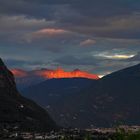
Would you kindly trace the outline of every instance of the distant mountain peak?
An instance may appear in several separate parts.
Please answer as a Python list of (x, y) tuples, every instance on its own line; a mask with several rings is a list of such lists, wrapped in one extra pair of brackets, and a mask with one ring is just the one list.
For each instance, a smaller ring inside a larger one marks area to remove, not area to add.
[(1, 58), (0, 59), (0, 66), (4, 66), (4, 64)]
[(72, 70), (74, 71), (77, 72), (75, 71), (79, 71), (81, 70), (77, 68), (77, 69)]

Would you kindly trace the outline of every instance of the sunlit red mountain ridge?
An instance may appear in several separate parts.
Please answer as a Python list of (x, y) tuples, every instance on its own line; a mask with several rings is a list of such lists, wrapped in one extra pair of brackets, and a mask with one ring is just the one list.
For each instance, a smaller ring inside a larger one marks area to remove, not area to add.
[(57, 68), (56, 70), (45, 69), (30, 71), (30, 72), (19, 69), (13, 69), (11, 70), (15, 77), (26, 77), (30, 75), (40, 76), (41, 77), (46, 79), (59, 78), (80, 78), (95, 79), (99, 79), (98, 75), (89, 73), (85, 71), (82, 71), (78, 69), (76, 69), (72, 71), (65, 71), (61, 68)]

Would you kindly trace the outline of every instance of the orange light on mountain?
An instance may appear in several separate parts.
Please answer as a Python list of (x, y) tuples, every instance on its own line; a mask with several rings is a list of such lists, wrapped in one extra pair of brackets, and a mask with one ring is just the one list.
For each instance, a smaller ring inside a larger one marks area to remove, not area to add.
[(98, 75), (89, 73), (85, 71), (82, 71), (78, 69), (76, 69), (72, 71), (65, 71), (61, 68), (59, 68), (55, 70), (46, 69), (38, 70), (30, 71), (30, 72), (19, 69), (12, 69), (11, 71), (15, 77), (19, 78), (23, 77), (32, 76), (30, 75), (34, 76), (38, 76), (42, 77), (46, 79), (61, 78), (82, 78), (95, 79), (99, 79), (99, 76)]
[(23, 71), (25, 70), (17, 69), (12, 69), (11, 71), (15, 77), (24, 77), (28, 75), (27, 72)]
[(99, 79), (99, 77), (97, 75), (88, 73), (89, 72), (81, 71), (78, 69), (75, 70), (70, 72), (71, 71), (67, 72), (60, 68), (59, 68), (55, 70), (44, 70), (36, 72), (36, 75), (38, 75), (48, 79), (57, 78), (82, 78), (95, 79)]

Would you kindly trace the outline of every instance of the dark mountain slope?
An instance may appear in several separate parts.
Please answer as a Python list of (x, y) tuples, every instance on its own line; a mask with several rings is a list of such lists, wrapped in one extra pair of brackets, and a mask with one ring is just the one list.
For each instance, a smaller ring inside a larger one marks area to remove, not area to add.
[(83, 78), (65, 78), (61, 79), (54, 79), (46, 80), (45, 82), (41, 82), (40, 84), (35, 85), (23, 90), (21, 93), (26, 97), (30, 98), (34, 100), (40, 104), (41, 105), (46, 106), (50, 105), (54, 106), (56, 102), (60, 102), (64, 100), (63, 99), (67, 98), (73, 94), (77, 93), (81, 90), (85, 88), (91, 84), (94, 80), (87, 79)]
[[(61, 112), (63, 119), (68, 126), (79, 127), (87, 127), (94, 126), (103, 127), (115, 125), (119, 123), (130, 124), (135, 124), (140, 125), (140, 91), (140, 65), (137, 65), (132, 67), (121, 70), (117, 72), (115, 72), (99, 80), (98, 80), (85, 90), (76, 94), (74, 94), (68, 98), (65, 98), (62, 102), (55, 106), (53, 112), (57, 114), (54, 115), (61, 113), (56, 110), (61, 110)], [(57, 122), (60, 118), (56, 118)]]
[[(92, 122), (93, 125), (100, 126), (108, 126), (116, 124), (122, 122), (128, 124), (140, 124), (140, 119), (139, 121), (140, 113), (140, 102), (139, 104), (140, 98), (140, 65), (137, 65), (132, 67), (121, 70), (113, 73), (99, 80), (98, 79), (98, 84), (93, 84), (89, 89), (88, 87), (87, 91), (80, 94), (80, 97), (73, 97), (73, 101), (74, 109), (75, 112), (79, 110), (79, 105), (77, 105), (77, 100), (82, 106), (83, 109), (87, 111), (86, 114), (89, 114), (91, 122), (89, 122), (89, 126)], [(87, 125), (87, 119), (81, 118), (82, 117), (81, 113), (79, 116), (81, 121)], [(82, 115), (85, 116), (85, 113)], [(67, 102), (66, 100), (66, 104), (68, 104)]]
[(45, 110), (32, 101), (25, 98), (20, 95), (17, 90), (16, 87), (12, 73), (8, 70), (0, 58), (0, 126), (1, 128), (6, 127), (12, 127), (16, 126), (20, 129), (18, 130), (49, 130), (47, 131), (52, 130), (57, 128), (55, 123), (52, 120)]
[[(87, 79), (83, 78), (66, 78), (62, 79), (56, 79), (46, 80), (46, 81), (41, 83), (34, 86), (32, 86), (22, 91), (21, 93), (25, 96), (31, 99), (32, 99), (47, 109), (56, 122), (65, 127), (68, 126), (66, 118), (65, 118), (67, 113), (68, 115), (74, 107), (73, 105), (71, 106), (71, 110), (67, 109), (64, 115), (63, 110), (64, 108), (65, 110), (65, 106), (63, 106), (64, 100), (69, 101), (69, 98), (73, 97), (74, 95), (79, 93), (82, 89), (83, 90), (89, 86), (93, 83), (96, 83), (96, 80)], [(70, 104), (72, 104), (72, 101), (71, 102)], [(66, 106), (68, 105), (66, 104), (65, 104)], [(73, 116), (72, 117), (73, 119)]]
[(15, 79), (17, 87), (18, 90), (21, 91), (26, 88), (30, 86), (36, 85), (46, 80), (46, 79), (43, 78), (38, 76), (32, 75), (31, 76), (16, 78)]

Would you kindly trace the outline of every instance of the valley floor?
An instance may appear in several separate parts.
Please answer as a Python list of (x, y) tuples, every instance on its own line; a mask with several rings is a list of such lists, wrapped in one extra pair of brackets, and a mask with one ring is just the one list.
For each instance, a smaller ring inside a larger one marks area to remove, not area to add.
[(39, 133), (31, 132), (12, 132), (4, 131), (0, 133), (0, 140), (140, 140), (140, 126), (118, 126), (120, 127), (112, 128), (98, 128), (81, 130), (79, 129), (64, 129), (58, 132), (55, 132), (53, 131), (49, 133), (45, 133), (43, 132)]

